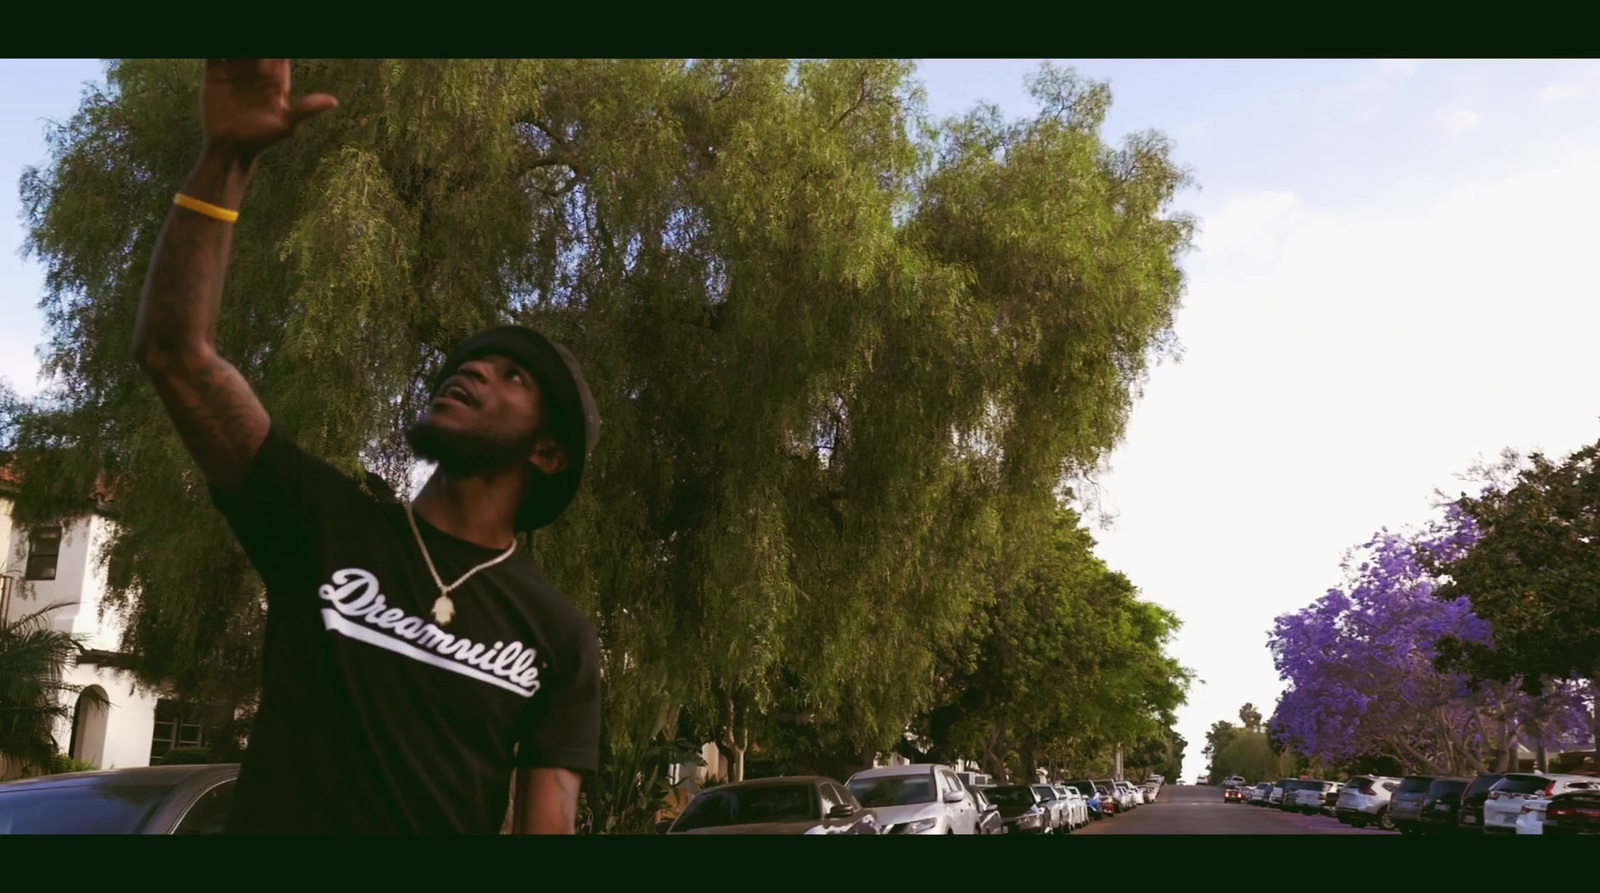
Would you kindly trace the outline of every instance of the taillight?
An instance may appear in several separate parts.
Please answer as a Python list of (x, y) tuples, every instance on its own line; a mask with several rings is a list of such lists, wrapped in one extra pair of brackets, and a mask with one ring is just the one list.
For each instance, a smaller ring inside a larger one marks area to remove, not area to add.
[(1554, 794), (1555, 782), (1552, 782), (1545, 790), (1543, 796), (1547, 798), (1552, 797)]

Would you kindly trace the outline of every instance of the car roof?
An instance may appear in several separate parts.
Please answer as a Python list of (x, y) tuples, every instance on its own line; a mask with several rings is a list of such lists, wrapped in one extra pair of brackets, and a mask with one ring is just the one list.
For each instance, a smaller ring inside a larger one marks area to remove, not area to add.
[(755, 779), (749, 779), (738, 782), (731, 782), (722, 784), (706, 789), (710, 791), (739, 788), (746, 788), (780, 786), (798, 784), (820, 784), (825, 783), (840, 784), (831, 777), (806, 775), (808, 776), (783, 776)]
[(0, 783), (0, 791), (94, 786), (107, 787), (119, 787), (157, 785), (177, 785), (189, 780), (206, 775), (224, 777), (237, 774), (240, 764), (184, 764), (182, 765), (137, 767), (65, 773)]
[(936, 764), (912, 764), (903, 766), (880, 767), (863, 770), (853, 775), (851, 780), (884, 777), (931, 774), (937, 769), (948, 769), (947, 766)]

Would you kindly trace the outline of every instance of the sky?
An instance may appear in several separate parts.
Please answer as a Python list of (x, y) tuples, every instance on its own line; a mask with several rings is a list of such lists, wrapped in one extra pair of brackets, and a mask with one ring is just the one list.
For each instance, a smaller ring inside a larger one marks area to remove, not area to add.
[[(1600, 321), (1590, 261), (1600, 236), (1600, 63), (1402, 60), (1160, 61), (1055, 60), (1110, 85), (1114, 101), (1103, 135), (1109, 142), (1148, 128), (1166, 133), (1197, 182), (1173, 206), (1200, 218), (1197, 250), (1182, 261), (1189, 284), (1175, 325), (1183, 358), (1154, 367), (1122, 442), (1096, 479), (1107, 526), (1096, 531), (1101, 556), (1184, 622), (1170, 651), (1199, 676), (1177, 726), (1189, 743), (1184, 775), (1191, 780), (1204, 769), (1204, 731), (1250, 700), (1268, 714), (1282, 688), (1265, 643), (1274, 617), (1304, 607), (1340, 581), (1340, 557), (1377, 531), (1427, 520), (1436, 488), (1460, 492), (1460, 473), (1507, 447), (1564, 453), (1600, 438), (1591, 343)], [(25, 395), (36, 392), (42, 270), (18, 253), (25, 235), (16, 185), (24, 166), (48, 161), (43, 125), (72, 115), (85, 83), (102, 75), (94, 60), (0, 60), (0, 332), (0, 376)], [(1043, 60), (924, 60), (918, 65), (930, 112), (944, 117), (991, 102), (1012, 118), (1033, 113), (1024, 80)]]

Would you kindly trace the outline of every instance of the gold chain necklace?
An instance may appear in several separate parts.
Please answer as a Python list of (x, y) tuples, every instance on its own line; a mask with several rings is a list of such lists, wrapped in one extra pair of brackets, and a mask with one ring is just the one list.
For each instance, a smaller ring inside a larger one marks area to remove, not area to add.
[(440, 591), (440, 595), (432, 607), (432, 614), (438, 625), (442, 627), (448, 625), (455, 612), (449, 593), (457, 588), (478, 572), (503, 561), (512, 555), (516, 547), (515, 539), (504, 553), (473, 568), (455, 582), (447, 586), (443, 582), (436, 569), (415, 521), (411, 503), (406, 503), (405, 507), (407, 518), (429, 570)]

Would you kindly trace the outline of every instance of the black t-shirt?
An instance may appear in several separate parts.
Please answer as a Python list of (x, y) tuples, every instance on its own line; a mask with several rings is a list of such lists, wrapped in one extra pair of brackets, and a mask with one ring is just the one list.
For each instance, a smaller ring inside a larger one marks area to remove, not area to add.
[[(273, 428), (241, 486), (229, 493), (210, 491), (268, 588), (262, 698), (243, 761), (229, 825), (229, 833), (498, 834), (506, 814), (514, 767), (597, 769), (600, 711), (598, 641), (595, 626), (546, 581), (524, 551), (478, 573), (451, 594), (456, 614), (442, 630), (431, 617), (438, 592), (400, 503), (375, 498), (333, 467), (303, 451)], [(500, 552), (443, 533), (417, 517), (417, 527), (446, 585)]]

